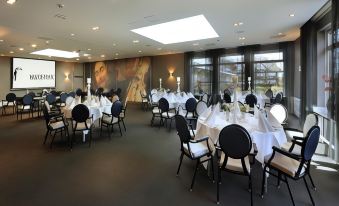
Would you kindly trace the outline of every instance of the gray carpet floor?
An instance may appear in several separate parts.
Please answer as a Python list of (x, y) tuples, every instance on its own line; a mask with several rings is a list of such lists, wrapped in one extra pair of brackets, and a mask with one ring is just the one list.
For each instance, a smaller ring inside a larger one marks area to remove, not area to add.
[[(195, 164), (186, 158), (182, 164), (180, 176), (176, 177), (176, 170), (179, 162), (180, 148), (180, 143), (174, 128), (169, 132), (166, 128), (150, 127), (151, 112), (143, 112), (138, 105), (130, 105), (127, 112), (126, 123), (127, 130), (121, 138), (116, 128), (110, 139), (106, 130), (100, 138), (98, 126), (93, 132), (93, 143), (90, 149), (87, 143), (81, 143), (81, 133), (77, 137), (77, 142), (71, 152), (58, 135), (52, 149), (42, 144), (45, 132), (45, 121), (41, 118), (27, 118), (17, 121), (14, 115), (0, 116), (0, 206), (53, 206), (70, 205), (74, 206), (135, 205), (216, 205), (216, 184), (210, 180), (204, 168), (200, 167), (197, 174), (194, 189), (190, 193), (189, 188), (193, 174)], [(339, 178), (338, 165), (320, 162), (316, 162), (318, 167), (313, 166), (312, 173), (318, 191), (311, 191), (318, 205), (338, 205)], [(252, 171), (254, 190), (254, 205), (281, 206), (292, 205), (288, 193), (287, 186), (283, 182), (279, 190), (276, 186), (276, 179), (269, 177), (268, 192), (262, 200), (260, 196), (262, 170), (260, 164), (256, 163)], [(221, 189), (221, 205), (250, 205), (250, 195), (247, 189), (247, 178), (231, 174), (223, 173)], [(290, 181), (292, 190), (297, 205), (311, 205), (306, 189), (302, 181), (294, 182)]]

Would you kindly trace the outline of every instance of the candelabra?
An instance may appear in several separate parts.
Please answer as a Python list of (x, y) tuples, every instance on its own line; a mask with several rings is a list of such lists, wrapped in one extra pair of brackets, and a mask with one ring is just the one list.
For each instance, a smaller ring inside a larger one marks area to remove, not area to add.
[(251, 77), (248, 77), (248, 83), (249, 87), (248, 85), (248, 91), (252, 92), (251, 87)]
[(91, 86), (91, 78), (87, 78), (87, 100), (90, 100), (91, 98), (91, 90), (90, 92)]

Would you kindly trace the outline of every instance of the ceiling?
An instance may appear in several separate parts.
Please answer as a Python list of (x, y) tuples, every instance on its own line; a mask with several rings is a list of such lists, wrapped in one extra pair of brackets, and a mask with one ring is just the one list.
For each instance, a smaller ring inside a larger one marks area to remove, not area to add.
[[(71, 51), (78, 51), (82, 54), (87, 53), (91, 55), (90, 59), (81, 55), (79, 62), (95, 61), (99, 60), (143, 56), (148, 56), (195, 51), (255, 44), (265, 44), (277, 42), (294, 40), (299, 37), (299, 28), (309, 19), (328, 1), (326, 0), (237, 0), (123, 0), (102, 0), (98, 1), (88, 0), (19, 0), (13, 5), (7, 4), (5, 0), (0, 0), (0, 41), (0, 55), (33, 58), (40, 57), (28, 54), (35, 50), (50, 48)], [(193, 16), (203, 14), (218, 34), (219, 38), (165, 45), (134, 33), (129, 30)], [(57, 60), (77, 61), (74, 59), (52, 58)], [(244, 22), (241, 26), (233, 26), (238, 22)], [(92, 27), (99, 27), (99, 30), (93, 31)], [(59, 8), (57, 4), (63, 4), (63, 8)], [(36, 49), (30, 46), (36, 44)], [(245, 40), (238, 39), (245, 36)], [(139, 39), (139, 43), (132, 42)], [(21, 52), (19, 48), (25, 49)], [(294, 13), (294, 17), (289, 16)]]

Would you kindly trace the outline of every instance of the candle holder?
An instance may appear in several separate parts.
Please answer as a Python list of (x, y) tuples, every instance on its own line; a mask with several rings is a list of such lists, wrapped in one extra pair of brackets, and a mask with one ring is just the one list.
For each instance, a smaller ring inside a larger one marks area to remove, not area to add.
[(160, 85), (159, 86), (160, 91), (162, 88), (162, 79), (160, 77), (159, 82)]
[(180, 77), (177, 77), (177, 93), (180, 93)]
[(91, 85), (91, 78), (87, 78), (87, 99), (88, 101), (91, 100), (91, 91), (90, 93)]
[(251, 78), (248, 78), (248, 92), (249, 90), (252, 94), (251, 83)]

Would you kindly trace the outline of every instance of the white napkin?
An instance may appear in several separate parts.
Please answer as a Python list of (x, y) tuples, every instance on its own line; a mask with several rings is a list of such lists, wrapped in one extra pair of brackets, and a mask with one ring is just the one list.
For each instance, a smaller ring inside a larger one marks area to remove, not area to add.
[(106, 101), (103, 96), (101, 96), (100, 101), (100, 106), (105, 106), (106, 105)]
[(105, 95), (104, 99), (106, 103), (106, 105), (111, 105), (112, 103)]
[(218, 103), (219, 104), (215, 105), (212, 111), (208, 117), (207, 118), (205, 122), (211, 127), (215, 127), (216, 126), (216, 122), (217, 118), (216, 118), (220, 112), (220, 104)]
[(91, 99), (89, 107), (90, 106), (95, 106), (96, 105), (96, 101), (95, 98), (93, 99)]
[(188, 98), (194, 98), (193, 94), (190, 92), (187, 94)]
[(211, 111), (211, 106), (209, 107), (198, 117), (202, 120), (206, 120), (209, 115), (210, 115)]
[(258, 117), (258, 129), (263, 132), (273, 132), (274, 130), (270, 123), (263, 113), (261, 112), (259, 112)]
[(254, 117), (258, 119), (259, 117), (259, 111), (256, 105), (254, 105)]
[(67, 109), (73, 109), (77, 104), (76, 105), (77, 100), (75, 99), (74, 99), (73, 100), (69, 106), (68, 105)]
[(66, 106), (70, 106), (71, 104), (74, 100), (74, 98), (70, 96), (68, 97), (67, 97), (65, 102), (66, 104)]
[(271, 124), (273, 128), (282, 128), (282, 126), (278, 121), (271, 113), (270, 111), (265, 111), (267, 112), (268, 120)]

